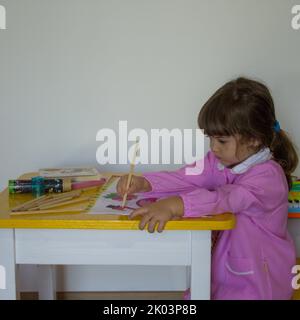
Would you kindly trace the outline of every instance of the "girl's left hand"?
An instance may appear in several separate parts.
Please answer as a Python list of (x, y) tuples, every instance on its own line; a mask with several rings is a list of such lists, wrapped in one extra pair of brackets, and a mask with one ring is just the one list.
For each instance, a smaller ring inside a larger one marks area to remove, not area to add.
[(168, 197), (170, 198), (163, 199), (151, 204), (135, 210), (130, 214), (129, 218), (132, 219), (138, 216), (141, 216), (141, 220), (139, 226), (142, 231), (148, 223), (148, 230), (150, 233), (154, 233), (157, 224), (157, 231), (162, 232), (166, 224), (169, 220), (172, 220), (183, 216), (184, 212), (184, 206), (182, 198), (178, 196)]

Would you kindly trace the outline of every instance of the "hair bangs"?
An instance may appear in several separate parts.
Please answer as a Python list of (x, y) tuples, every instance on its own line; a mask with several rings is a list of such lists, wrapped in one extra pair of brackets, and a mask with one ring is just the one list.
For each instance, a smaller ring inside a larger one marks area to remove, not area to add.
[(212, 136), (229, 136), (234, 135), (240, 133), (237, 123), (238, 123), (232, 115), (234, 113), (232, 109), (235, 109), (234, 105), (226, 103), (220, 99), (214, 99), (213, 101), (209, 101), (204, 105), (199, 114), (198, 119), (198, 124), (199, 128), (203, 130), (205, 135)]

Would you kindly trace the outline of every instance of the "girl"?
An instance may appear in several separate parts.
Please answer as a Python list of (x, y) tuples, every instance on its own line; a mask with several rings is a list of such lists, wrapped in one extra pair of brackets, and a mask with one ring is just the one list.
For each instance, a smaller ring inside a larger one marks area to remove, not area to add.
[[(141, 215), (140, 230), (148, 226), (148, 231), (153, 232), (157, 226), (157, 231), (161, 232), (168, 220), (180, 217), (199, 217), (209, 214), (215, 215), (230, 211), (236, 215), (236, 227), (232, 230), (219, 232), (217, 243), (213, 250), (212, 265), (212, 299), (290, 299), (293, 291), (291, 284), (292, 275), (291, 270), (296, 261), (294, 244), (287, 231), (288, 191), (291, 184), (291, 174), (298, 164), (298, 157), (291, 142), (276, 120), (273, 100), (268, 89), (264, 84), (245, 78), (239, 78), (225, 84), (207, 101), (199, 113), (198, 122), (199, 126), (209, 137), (211, 150), (204, 159), (204, 168), (201, 175), (186, 175), (185, 170), (187, 166), (173, 172), (147, 173), (140, 177), (135, 176), (127, 193), (144, 192), (164, 196), (161, 200), (132, 212), (130, 219)], [(117, 190), (120, 195), (125, 194), (127, 175), (118, 180)]]

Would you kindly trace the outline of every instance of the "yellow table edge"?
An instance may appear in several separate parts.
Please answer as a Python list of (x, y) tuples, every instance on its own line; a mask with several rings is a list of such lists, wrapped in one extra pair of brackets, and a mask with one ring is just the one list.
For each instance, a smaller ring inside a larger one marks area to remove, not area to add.
[[(91, 229), (114, 230), (138, 230), (139, 220), (130, 220), (126, 217), (122, 216), (114, 216), (117, 220), (70, 220), (72, 219), (64, 220), (38, 220), (24, 219), (0, 220), (0, 228), (19, 228), (42, 229)], [(216, 216), (212, 218), (195, 218), (190, 219), (186, 218), (175, 221), (169, 221), (166, 225), (165, 230), (226, 230), (234, 228), (235, 224), (235, 220), (232, 214), (229, 213)], [(215, 217), (224, 218), (222, 219), (215, 219)]]
[[(139, 219), (129, 220), (128, 216), (120, 215), (93, 215), (86, 213), (76, 213), (60, 214), (25, 216), (14, 217), (9, 215), (3, 218), (3, 212), (1, 212), (5, 200), (1, 199), (8, 195), (7, 187), (5, 190), (1, 192), (0, 209), (0, 228), (17, 228), (40, 229), (88, 229), (111, 230), (139, 230)], [(207, 217), (195, 218), (184, 218), (170, 221), (165, 225), (165, 230), (226, 230), (234, 228), (235, 224), (235, 216), (230, 213), (225, 213)], [(121, 174), (107, 173), (106, 176), (108, 179), (113, 176), (118, 176)], [(37, 173), (29, 173), (19, 177), (24, 179), (24, 178)]]

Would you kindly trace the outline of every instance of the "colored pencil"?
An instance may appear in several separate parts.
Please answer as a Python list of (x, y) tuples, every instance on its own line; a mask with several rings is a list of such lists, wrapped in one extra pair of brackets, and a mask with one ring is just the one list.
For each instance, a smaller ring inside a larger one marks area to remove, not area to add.
[(122, 209), (125, 206), (128, 194), (128, 192), (132, 177), (134, 170), (135, 165), (135, 161), (137, 153), (139, 141), (139, 140), (137, 137), (132, 161), (130, 167), (130, 171), (127, 180), (126, 188), (126, 192), (123, 197), (122, 205)]
[(85, 210), (85, 208), (79, 208), (75, 209), (70, 209), (50, 210), (41, 210), (29, 211), (31, 210), (23, 211), (12, 212), (9, 214), (13, 216), (24, 215), (28, 215), (45, 214), (55, 214), (66, 213), (81, 212)]
[(81, 190), (77, 190), (75, 191), (67, 192), (60, 194), (56, 195), (52, 195), (42, 196), (38, 198), (28, 201), (24, 203), (23, 204), (13, 208), (12, 211), (13, 212), (30, 210), (39, 206), (43, 204), (49, 204), (68, 200), (72, 198), (75, 198), (80, 196), (82, 192)]
[(37, 208), (39, 208), (39, 210), (44, 210), (58, 207), (68, 205), (70, 205), (90, 200), (90, 197), (83, 197), (73, 200), (67, 201), (56, 203), (41, 205)]

